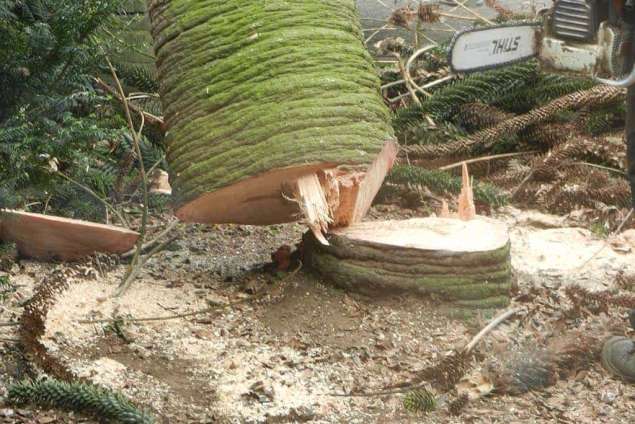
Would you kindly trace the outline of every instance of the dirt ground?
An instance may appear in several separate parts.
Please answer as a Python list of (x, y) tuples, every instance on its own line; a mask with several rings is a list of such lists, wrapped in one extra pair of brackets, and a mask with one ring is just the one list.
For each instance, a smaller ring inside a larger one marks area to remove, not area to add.
[[(285, 225), (262, 228), (241, 226), (182, 226), (180, 239), (151, 259), (143, 274), (121, 300), (111, 296), (126, 266), (97, 267), (94, 262), (69, 266), (21, 261), (10, 270), (11, 286), (0, 299), (0, 322), (18, 322), (24, 305), (44, 279), (69, 283), (49, 312), (43, 342), (48, 352), (79, 378), (119, 390), (150, 411), (163, 423), (293, 423), (383, 423), (404, 422), (457, 423), (568, 422), (589, 423), (623, 423), (635, 421), (635, 387), (611, 378), (597, 362), (547, 388), (515, 396), (493, 393), (471, 402), (458, 418), (447, 413), (454, 393), (437, 390), (437, 410), (427, 415), (409, 413), (403, 406), (403, 394), (376, 396), (336, 396), (346, 393), (377, 390), (408, 381), (468, 342), (491, 317), (494, 312), (467, 314), (429, 299), (401, 294), (372, 298), (340, 290), (306, 269), (298, 269), (294, 263), (287, 272), (275, 272), (263, 266), (281, 245), (295, 246), (304, 230), (300, 225)], [(606, 248), (603, 240), (563, 219), (507, 208), (498, 216), (510, 225), (519, 292), (512, 305), (523, 308), (523, 318), (502, 325), (483, 343), (473, 371), (477, 376), (491, 361), (506, 357), (518, 346), (535, 345), (557, 338), (555, 328), (566, 331), (610, 332), (633, 335), (626, 325), (624, 309), (614, 308), (603, 314), (588, 313), (575, 317), (564, 313), (570, 306), (563, 297), (563, 287), (575, 283), (597, 291), (608, 288), (628, 292), (623, 279), (635, 272), (635, 246), (618, 242)], [(39, 373), (22, 355), (16, 326), (0, 326), (0, 385)], [(89, 419), (62, 413), (0, 404), (0, 423), (92, 423)], [(383, 206), (372, 209), (371, 219), (408, 217), (420, 213)], [(109, 322), (93, 322), (115, 317), (163, 319), (125, 323), (115, 329)], [(209, 311), (169, 320), (164, 317), (203, 310)]]

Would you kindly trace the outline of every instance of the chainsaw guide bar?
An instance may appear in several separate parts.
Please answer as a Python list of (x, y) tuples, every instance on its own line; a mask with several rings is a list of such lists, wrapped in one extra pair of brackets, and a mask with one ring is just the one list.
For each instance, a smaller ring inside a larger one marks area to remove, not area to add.
[(473, 28), (459, 32), (454, 36), (449, 49), (448, 62), (453, 73), (465, 73), (480, 72), (513, 64), (531, 59), (538, 55), (542, 26), (542, 22), (524, 22), (493, 27)]

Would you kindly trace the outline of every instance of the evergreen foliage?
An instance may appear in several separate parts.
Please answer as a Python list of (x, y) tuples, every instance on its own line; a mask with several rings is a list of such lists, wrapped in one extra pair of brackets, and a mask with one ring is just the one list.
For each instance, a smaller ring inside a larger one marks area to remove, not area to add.
[[(124, 158), (133, 156), (126, 123), (121, 115), (120, 106), (94, 86), (92, 77), (104, 74), (105, 57), (116, 57), (123, 61), (122, 76), (130, 90), (157, 89), (152, 79), (153, 60), (145, 45), (142, 60), (135, 60), (139, 46), (127, 46), (125, 33), (136, 25), (142, 25), (136, 31), (143, 35), (144, 3), (118, 0), (0, 0), (0, 113), (0, 207), (23, 207), (28, 203), (35, 212), (52, 207), (56, 213), (78, 218), (101, 219), (104, 212), (102, 204), (76, 185), (60, 177), (61, 173), (86, 186), (103, 198), (111, 196)], [(144, 161), (149, 168), (163, 155), (160, 136), (146, 132), (151, 138), (144, 139), (142, 146)], [(122, 178), (134, 178), (135, 168), (129, 167)], [(127, 14), (127, 9), (140, 7), (142, 13)]]
[(106, 419), (123, 424), (151, 424), (155, 422), (151, 416), (140, 410), (120, 394), (91, 385), (79, 383), (68, 383), (51, 379), (37, 381), (26, 381), (15, 383), (8, 388), (8, 401), (18, 405), (31, 403), (39, 406), (50, 407), (90, 414), (101, 419)]
[[(430, 170), (421, 167), (408, 165), (396, 165), (387, 178), (387, 182), (398, 185), (405, 185), (412, 184), (424, 186), (434, 193), (451, 193), (457, 195), (461, 192), (461, 179), (442, 171)], [(475, 200), (496, 207), (505, 205), (507, 202), (507, 196), (500, 190), (491, 184), (483, 183), (475, 183), (473, 187)]]
[(557, 98), (573, 92), (590, 89), (597, 84), (591, 79), (557, 74), (539, 73), (533, 83), (515, 90), (511, 90), (495, 99), (491, 104), (507, 111), (519, 114), (525, 113), (536, 107), (543, 105)]
[(422, 125), (424, 115), (428, 115), (436, 122), (444, 122), (450, 120), (460, 109), (464, 104), (479, 102), (490, 104), (497, 100), (531, 86), (538, 76), (537, 64), (530, 62), (497, 70), (474, 74), (438, 90), (420, 105), (416, 105), (398, 110), (393, 123), (398, 134), (402, 136), (408, 131), (412, 131)]
[(404, 408), (412, 413), (426, 413), (434, 411), (438, 405), (434, 394), (423, 388), (421, 389), (414, 390), (406, 394), (403, 401)]

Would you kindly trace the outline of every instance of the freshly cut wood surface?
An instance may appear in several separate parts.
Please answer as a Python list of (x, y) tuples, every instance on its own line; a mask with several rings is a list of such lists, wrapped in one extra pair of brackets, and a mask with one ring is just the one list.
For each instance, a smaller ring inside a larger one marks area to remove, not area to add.
[(92, 254), (96, 252), (114, 254), (124, 253), (132, 248), (139, 237), (139, 233), (123, 228), (84, 221), (12, 210), (1, 210), (0, 215), (0, 240), (14, 242), (21, 256), (38, 259), (75, 260)]
[(495, 307), (507, 304), (512, 281), (509, 234), (505, 224), (488, 218), (477, 217), (468, 221), (449, 218), (425, 218), (400, 221), (382, 221), (358, 223), (345, 228), (334, 230), (327, 236), (328, 246), (317, 242), (311, 234), (305, 235), (307, 262), (329, 281), (339, 286), (373, 295), (382, 292), (411, 291), (434, 295), (460, 305), (472, 307)]
[[(340, 165), (330, 162), (275, 169), (203, 195), (187, 203), (176, 211), (176, 215), (181, 221), (207, 223), (232, 223), (258, 225), (268, 225), (305, 219), (312, 226), (321, 228), (330, 224), (334, 226), (344, 226), (360, 220), (366, 214), (386, 175), (395, 161), (398, 151), (396, 143), (388, 141), (370, 165)], [(312, 190), (316, 196), (315, 201), (323, 212), (322, 196), (327, 200), (330, 219), (315, 222), (314, 216), (306, 216), (307, 209), (300, 205), (312, 202), (310, 198), (298, 199), (297, 183), (302, 180), (315, 180), (316, 176), (319, 180), (323, 194), (316, 190)]]
[(333, 235), (346, 238), (360, 242), (365, 242), (388, 246), (401, 249), (406, 248), (439, 252), (453, 252), (460, 253), (483, 252), (495, 250), (505, 246), (509, 243), (509, 236), (506, 226), (489, 219), (482, 218), (466, 221), (450, 218), (418, 218), (402, 221), (374, 221), (359, 223), (349, 227), (334, 230)]

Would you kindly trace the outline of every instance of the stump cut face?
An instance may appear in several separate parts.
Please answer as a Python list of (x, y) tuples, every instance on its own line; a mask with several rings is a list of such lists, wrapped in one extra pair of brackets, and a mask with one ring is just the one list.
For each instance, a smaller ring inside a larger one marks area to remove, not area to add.
[(450, 218), (422, 218), (402, 221), (377, 221), (359, 223), (351, 227), (333, 231), (335, 235), (373, 244), (401, 249), (406, 248), (427, 251), (465, 253), (494, 251), (503, 247), (509, 243), (509, 236), (506, 226), (485, 218), (480, 218), (469, 221)]
[(376, 221), (353, 224), (349, 227), (333, 231), (328, 238), (329, 246), (317, 242), (309, 233), (305, 237), (307, 262), (329, 281), (339, 286), (372, 295), (401, 292), (421, 293), (434, 296), (460, 306), (483, 308), (499, 307), (508, 303), (512, 280), (509, 234), (506, 225), (498, 221), (482, 217), (467, 221), (448, 218), (425, 218), (400, 221)]

